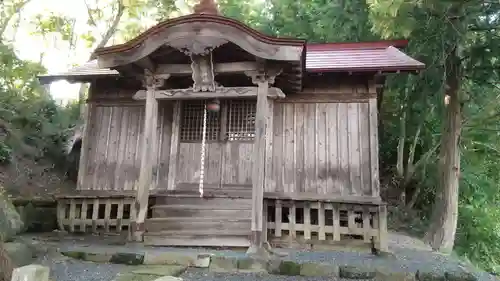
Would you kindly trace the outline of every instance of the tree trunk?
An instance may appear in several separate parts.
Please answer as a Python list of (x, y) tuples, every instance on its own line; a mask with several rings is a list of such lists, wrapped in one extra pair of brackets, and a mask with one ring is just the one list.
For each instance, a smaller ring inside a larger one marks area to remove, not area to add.
[(459, 141), (461, 130), (461, 110), (459, 92), (460, 88), (461, 70), (460, 72), (461, 64), (456, 45), (453, 45), (449, 50), (446, 60), (446, 71), (445, 75), (446, 85), (446, 95), (449, 96), (449, 102), (446, 106), (441, 139), (439, 166), (440, 177), (439, 186), (437, 190), (430, 227), (424, 238), (431, 246), (434, 250), (449, 254), (453, 249), (457, 223), (458, 213), (458, 199), (460, 166)]

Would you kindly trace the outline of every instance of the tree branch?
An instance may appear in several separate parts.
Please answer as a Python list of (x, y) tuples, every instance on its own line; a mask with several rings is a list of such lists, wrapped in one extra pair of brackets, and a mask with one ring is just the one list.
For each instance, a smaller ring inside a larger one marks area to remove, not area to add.
[(3, 33), (4, 34), (6, 30), (9, 25), (9, 23), (14, 16), (18, 14), (20, 14), (21, 9), (30, 2), (33, 0), (26, 0), (26, 1), (19, 3), (19, 6), (15, 6), (15, 12), (8, 15), (3, 20), (0, 27), (0, 41), (3, 37)]
[(111, 25), (103, 36), (101, 40), (97, 46), (96, 45), (96, 49), (104, 47), (114, 34), (115, 33), (122, 16), (123, 16), (125, 10), (125, 6), (123, 4), (122, 0), (118, 0), (118, 11)]

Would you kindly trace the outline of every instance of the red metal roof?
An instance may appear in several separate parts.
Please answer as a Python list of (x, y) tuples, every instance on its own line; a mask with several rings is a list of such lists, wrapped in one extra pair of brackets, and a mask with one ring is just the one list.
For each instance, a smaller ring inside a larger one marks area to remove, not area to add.
[(424, 64), (412, 58), (401, 51), (396, 47), (404, 47), (409, 43), (405, 40), (395, 40), (391, 41), (366, 42), (356, 43), (341, 43), (309, 44), (306, 45), (306, 72), (354, 72), (377, 71), (385, 72), (408, 71), (414, 71), (425, 68)]

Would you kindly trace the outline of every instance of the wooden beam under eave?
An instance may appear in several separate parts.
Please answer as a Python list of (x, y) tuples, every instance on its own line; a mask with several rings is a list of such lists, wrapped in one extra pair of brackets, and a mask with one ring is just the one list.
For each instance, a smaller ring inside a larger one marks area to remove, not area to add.
[[(155, 98), (159, 100), (163, 99), (172, 100), (195, 99), (227, 98), (242, 98), (257, 97), (258, 87), (221, 87), (215, 92), (195, 92), (191, 89), (177, 89), (159, 90), (155, 91)], [(273, 99), (278, 99), (285, 98), (285, 95), (281, 89), (274, 87), (270, 87), (267, 92), (267, 97)], [(133, 97), (134, 100), (145, 100), (147, 93), (145, 90), (139, 90)]]
[(135, 62), (135, 64), (136, 64), (141, 67), (141, 68), (146, 69), (152, 72), (155, 72), (156, 70), (156, 66), (154, 62), (148, 57), (145, 57)]
[[(214, 71), (216, 74), (225, 73), (242, 73), (250, 71), (253, 71), (257, 69), (257, 62), (242, 62), (220, 63), (214, 63)], [(157, 74), (163, 74), (186, 75), (191, 75), (192, 73), (191, 64), (159, 64), (155, 72)]]

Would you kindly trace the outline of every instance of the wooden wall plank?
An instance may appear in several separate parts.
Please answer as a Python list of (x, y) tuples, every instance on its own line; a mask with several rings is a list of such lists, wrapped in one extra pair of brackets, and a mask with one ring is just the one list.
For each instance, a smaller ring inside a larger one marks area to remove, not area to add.
[[(275, 104), (273, 108), (273, 138), (272, 163), (273, 161), (271, 175), (265, 175), (272, 179), (271, 184), (265, 185), (265, 192), (271, 192), (275, 190), (281, 190), (282, 184), (283, 172), (284, 170), (282, 152), (283, 154), (283, 146), (284, 138), (282, 138), (283, 128), (283, 110), (284, 106), (279, 104)], [(265, 172), (269, 173), (270, 171)]]
[(116, 166), (114, 174), (115, 178), (115, 189), (125, 189), (125, 184), (126, 180), (120, 172), (122, 168), (123, 169), (125, 161), (127, 144), (128, 138), (128, 128), (129, 122), (128, 124), (129, 119), (127, 113), (129, 112), (125, 108), (121, 108), (121, 115), (119, 121), (121, 124), (121, 129), (119, 134), (118, 145), (117, 147), (119, 152), (116, 162)]
[[(274, 100), (269, 99), (268, 104), (269, 105), (268, 112), (267, 120), (266, 137), (266, 163), (265, 172), (264, 193), (266, 190), (268, 185), (275, 184), (271, 172), (273, 168), (273, 153), (272, 155), (273, 147), (273, 139), (274, 131), (273, 127), (274, 115)], [(266, 208), (266, 206), (263, 207)]]
[[(219, 143), (215, 142), (206, 144), (205, 184), (218, 185), (225, 184), (230, 185), (251, 184), (252, 162), (252, 158), (253, 144), (249, 142), (233, 142)], [(201, 143), (179, 143), (178, 170), (176, 177), (176, 184), (183, 183), (198, 183), (199, 179), (200, 165)], [(221, 167), (222, 162), (226, 165)]]
[[(122, 105), (117, 104), (112, 106), (108, 105), (90, 104), (89, 109), (89, 131), (87, 135), (88, 144), (85, 163), (82, 163), (82, 183), (77, 189), (82, 190), (135, 190), (135, 183), (138, 179), (140, 163), (140, 138), (143, 128), (144, 110), (143, 106), (126, 104)], [(160, 186), (166, 188), (168, 171), (168, 164), (170, 156), (170, 139), (172, 123), (172, 102), (159, 102), (159, 109), (160, 114), (157, 128), (157, 142), (161, 144), (157, 159), (153, 159), (156, 171), (156, 179)]]
[(339, 164), (336, 171), (339, 179), (340, 194), (349, 194), (351, 184), (350, 180), (349, 167), (349, 151), (348, 128), (348, 114), (347, 103), (343, 103), (338, 105), (339, 112), (338, 113), (338, 129), (337, 133), (338, 137)]
[(348, 166), (350, 182), (350, 192), (355, 195), (362, 195), (362, 191), (360, 179), (360, 166), (359, 162), (360, 158), (359, 132), (359, 128), (358, 124), (359, 122), (358, 107), (358, 103), (347, 103), (347, 116), (348, 130), (347, 134), (348, 150)]
[[(302, 144), (304, 148), (303, 155), (303, 160), (299, 159), (297, 160), (303, 163), (305, 174), (305, 180), (304, 178), (305, 186), (301, 192), (313, 192), (317, 190), (316, 165), (317, 155), (315, 150), (316, 140), (316, 130), (315, 126), (316, 120), (316, 114), (315, 110), (316, 108), (316, 104), (312, 103), (310, 104), (304, 104), (305, 111), (303, 116), (295, 116), (296, 119), (302, 119), (304, 127), (304, 133), (299, 135), (297, 139), (298, 145)], [(312, 157), (310, 156), (315, 155)]]
[(328, 169), (324, 172), (328, 178), (327, 183), (327, 189), (324, 193), (341, 194), (339, 175), (338, 177), (339, 159), (338, 130), (338, 104), (332, 104), (326, 106), (327, 113), (326, 117), (327, 135), (326, 147), (328, 152), (327, 164), (325, 168)]
[(295, 104), (290, 103), (285, 105), (283, 118), (284, 122), (284, 130), (282, 135), (284, 139), (284, 148), (282, 156), (280, 156), (284, 158), (284, 167), (283, 190), (286, 192), (293, 192), (295, 187), (300, 188), (301, 184), (303, 184), (303, 177), (299, 177), (300, 181), (296, 176), (300, 174), (300, 172), (297, 168), (297, 163), (301, 163), (303, 162), (298, 162), (297, 155), (299, 149), (302, 149), (296, 146), (295, 138), (296, 140), (295, 134), (296, 128), (303, 128), (296, 125), (295, 116)]
[(168, 177), (170, 169), (170, 155), (172, 148), (172, 126), (175, 102), (169, 101), (161, 101), (159, 104), (161, 112), (160, 119), (161, 125), (158, 132), (160, 144), (159, 147), (159, 155), (157, 163), (157, 189), (168, 189)]
[(345, 103), (291, 103), (281, 102), (274, 105), (274, 127), (272, 157), (272, 169), (266, 173), (273, 173), (265, 176), (272, 179), (273, 184), (266, 186), (266, 192), (275, 192), (294, 193), (307, 192), (321, 194), (372, 196), (372, 184), (371, 141), (374, 137), (369, 137), (369, 105), (365, 102)]
[[(266, 156), (266, 179), (265, 192), (312, 192), (323, 194), (379, 196), (378, 169), (378, 144), (376, 98), (371, 98), (361, 101), (352, 102), (347, 101), (339, 102), (325, 101), (313, 103), (295, 102), (283, 100), (271, 106), (273, 130), (267, 145), (273, 144)], [(84, 153), (78, 189), (85, 190), (133, 190), (139, 174), (140, 136), (143, 129), (144, 108), (142, 104), (107, 104), (91, 103), (89, 107), (89, 117), (87, 137), (87, 144), (83, 144)], [(182, 183), (197, 183), (199, 176), (200, 143), (177, 143), (173, 132), (179, 124), (174, 124), (175, 102), (160, 102), (157, 132), (160, 150), (155, 160), (158, 188), (170, 188), (169, 180), (174, 176), (173, 186)], [(236, 184), (251, 185), (251, 179), (253, 146), (251, 142), (226, 142), (207, 144), (206, 181), (210, 184), (227, 185)], [(361, 96), (367, 90), (360, 86), (357, 96)]]
[(318, 180), (318, 189), (324, 194), (330, 193), (329, 192), (328, 180), (329, 176), (329, 167), (328, 163), (329, 159), (328, 142), (328, 134), (329, 130), (328, 125), (329, 124), (327, 116), (328, 110), (328, 105), (323, 103), (324, 104), (316, 104), (316, 125), (315, 123), (316, 131), (316, 151), (318, 159), (316, 167), (316, 176)]
[(168, 164), (169, 166), (169, 170), (167, 174), (168, 179), (167, 188), (169, 190), (174, 190), (176, 185), (176, 180), (177, 170), (179, 158), (179, 147), (180, 125), (181, 111), (182, 101), (175, 101), (173, 104), (172, 124), (170, 146), (169, 160)]

